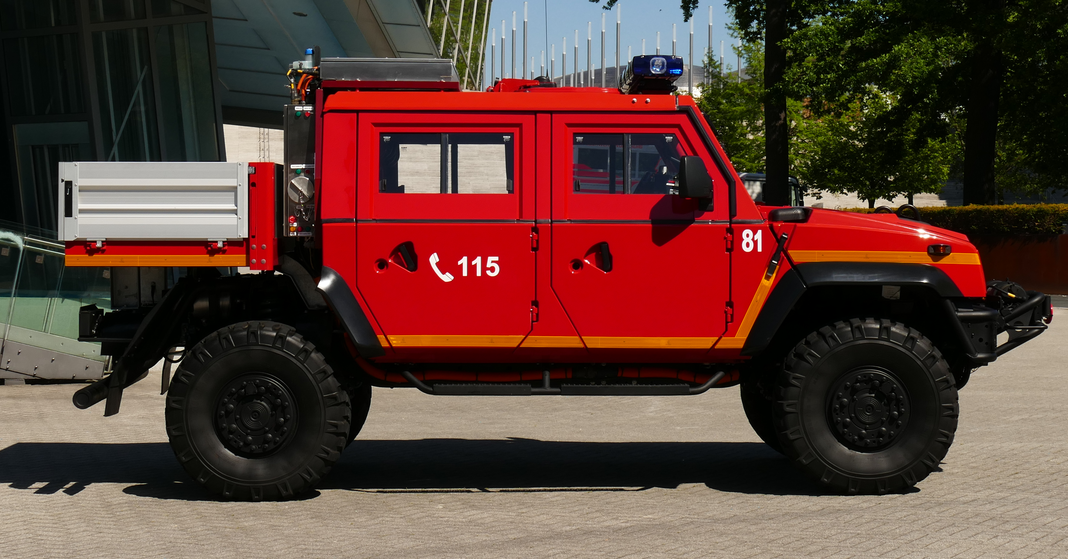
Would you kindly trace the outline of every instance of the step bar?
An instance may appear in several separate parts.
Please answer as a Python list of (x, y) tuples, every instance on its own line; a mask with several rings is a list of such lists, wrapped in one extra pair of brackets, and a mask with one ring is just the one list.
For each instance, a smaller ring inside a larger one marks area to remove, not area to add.
[(685, 383), (657, 384), (563, 384), (558, 387), (551, 387), (549, 381), (549, 372), (545, 370), (542, 386), (538, 387), (525, 383), (459, 383), (443, 382), (428, 384), (418, 379), (409, 371), (399, 372), (410, 384), (426, 394), (456, 396), (521, 396), (544, 395), (605, 396), (660, 396), (693, 395), (701, 394), (712, 388), (726, 376), (726, 371), (717, 371), (707, 382), (695, 387)]

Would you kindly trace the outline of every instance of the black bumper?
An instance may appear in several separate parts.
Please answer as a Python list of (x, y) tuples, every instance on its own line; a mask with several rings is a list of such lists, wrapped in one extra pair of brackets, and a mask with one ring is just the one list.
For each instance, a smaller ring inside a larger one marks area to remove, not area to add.
[[(993, 362), (996, 358), (1038, 336), (1045, 330), (1052, 319), (1051, 297), (1036, 291), (1026, 291), (1015, 284), (991, 281), (988, 285), (987, 297), (982, 305), (956, 304), (948, 299), (944, 302), (954, 319), (953, 324), (958, 338), (964, 349), (965, 356), (970, 365), (977, 367)], [(1009, 339), (998, 346), (997, 335), (1008, 331)]]

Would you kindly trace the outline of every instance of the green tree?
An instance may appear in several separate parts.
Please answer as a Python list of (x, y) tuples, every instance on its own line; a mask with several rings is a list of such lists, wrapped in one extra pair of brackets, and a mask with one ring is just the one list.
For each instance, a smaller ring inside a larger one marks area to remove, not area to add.
[(842, 194), (853, 192), (874, 207), (876, 199), (890, 199), (902, 194), (911, 198), (914, 193), (939, 193), (947, 181), (952, 163), (959, 155), (959, 145), (953, 136), (941, 139), (923, 137), (918, 132), (923, 125), (922, 118), (915, 116), (903, 122), (886, 117), (893, 113), (897, 101), (894, 96), (873, 90), (866, 95), (840, 101), (841, 111), (821, 115), (810, 110), (798, 121), (795, 139), (793, 168), (808, 191)]
[[(840, 99), (869, 96), (872, 87), (895, 94), (896, 102), (884, 119), (904, 125), (919, 116), (915, 131), (922, 138), (934, 140), (956, 134), (963, 140), (964, 154), (960, 168), (965, 190), (965, 203), (996, 203), (998, 178), (1011, 168), (1027, 167), (1025, 175), (1033, 177), (1064, 167), (1066, 139), (1062, 130), (1048, 130), (1050, 123), (1066, 124), (1065, 51), (1068, 46), (1068, 2), (1064, 0), (977, 0), (969, 2), (933, 2), (917, 0), (824, 0), (806, 3), (808, 20), (785, 43), (795, 55), (786, 76), (792, 88), (811, 97), (813, 108), (823, 113), (846, 110)], [(950, 125), (953, 113), (959, 115), (956, 128)]]
[[(710, 83), (702, 87), (698, 105), (735, 168), (740, 172), (765, 172), (765, 157), (763, 113), (762, 103), (764, 97), (762, 47), (761, 43), (743, 43), (740, 51), (735, 47), (744, 62), (747, 78), (741, 81), (736, 74), (712, 72), (709, 77)], [(705, 68), (714, 68), (718, 63), (711, 54), (705, 63)]]

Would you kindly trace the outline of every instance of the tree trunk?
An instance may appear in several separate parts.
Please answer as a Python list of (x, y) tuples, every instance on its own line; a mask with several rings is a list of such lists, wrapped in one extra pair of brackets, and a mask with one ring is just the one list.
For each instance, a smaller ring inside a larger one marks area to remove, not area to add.
[(766, 180), (763, 199), (768, 205), (790, 205), (788, 143), (788, 126), (786, 96), (780, 90), (781, 84), (786, 65), (786, 52), (780, 42), (788, 37), (787, 16), (791, 0), (766, 0), (765, 80), (765, 88), (766, 92), (764, 106), (766, 162)]
[(994, 176), (1000, 91), (1003, 79), (1002, 54), (988, 39), (976, 46), (972, 54), (972, 72), (967, 105), (967, 120), (964, 143), (965, 147), (963, 187), (963, 205), (982, 204), (992, 205), (997, 203), (997, 194)]

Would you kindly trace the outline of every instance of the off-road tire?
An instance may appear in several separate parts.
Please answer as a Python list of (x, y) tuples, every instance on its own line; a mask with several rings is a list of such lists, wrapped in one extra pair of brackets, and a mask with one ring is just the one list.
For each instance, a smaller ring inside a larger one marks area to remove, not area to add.
[(350, 445), (355, 439), (364, 425), (369, 412), (372, 394), (372, 389), (371, 384), (365, 381), (358, 386), (348, 390), (351, 405), (352, 415), (350, 423), (349, 432), (346, 443), (346, 447)]
[(740, 394), (741, 402), (747, 418), (755, 433), (769, 446), (777, 452), (782, 453), (782, 448), (774, 422), (774, 401), (770, 394), (766, 394), (757, 378), (742, 380), (740, 387)]
[(169, 441), (183, 469), (209, 492), (233, 500), (276, 500), (296, 497), (314, 487), (338, 459), (348, 437), (351, 412), (348, 394), (340, 386), (324, 356), (289, 325), (258, 321), (234, 324), (208, 335), (190, 350), (177, 371), (168, 393), (165, 416)]
[(892, 321), (867, 318), (838, 322), (810, 334), (789, 353), (778, 381), (778, 397), (774, 408), (776, 425), (784, 453), (804, 474), (837, 492), (853, 494), (873, 494), (899, 491), (912, 487), (938, 467), (953, 441), (959, 413), (957, 392), (948, 365), (932, 342), (916, 330)]

